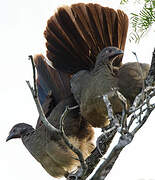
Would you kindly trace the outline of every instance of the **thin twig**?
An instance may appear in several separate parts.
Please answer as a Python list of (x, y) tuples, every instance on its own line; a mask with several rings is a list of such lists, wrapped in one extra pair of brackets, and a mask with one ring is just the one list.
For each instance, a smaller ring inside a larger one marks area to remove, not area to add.
[(137, 66), (140, 70), (141, 79), (143, 80), (142, 89), (143, 91), (145, 89), (145, 85), (143, 72), (138, 59), (136, 52), (131, 52), (135, 55), (137, 62)]
[(64, 120), (70, 110), (77, 108), (75, 105), (74, 107), (68, 108), (70, 107), (66, 107), (65, 110), (61, 116), (60, 121), (60, 134), (66, 145), (77, 155), (79, 159), (78, 160), (80, 161), (82, 169), (81, 174), (81, 176), (84, 175), (87, 170), (87, 166), (84, 159), (82, 154), (80, 150), (72, 145), (69, 141), (66, 135), (65, 134), (63, 127), (64, 127)]
[(140, 123), (139, 123), (137, 127), (135, 127), (135, 129), (130, 133), (133, 135), (135, 135), (137, 132), (144, 124), (150, 115), (151, 113), (154, 109), (154, 107), (152, 108), (148, 108), (147, 111), (144, 116)]
[(143, 92), (140, 93), (136, 96), (132, 106), (130, 108), (128, 113), (130, 114), (136, 111), (142, 107), (140, 106), (143, 106), (148, 103), (146, 102), (141, 101), (143, 100), (143, 97), (147, 98), (145, 97), (146, 95), (144, 94), (147, 94), (148, 97), (148, 93), (149, 93), (149, 96), (153, 97), (154, 96), (154, 92), (153, 94), (151, 94), (148, 92), (151, 92), (149, 91), (155, 90), (155, 87), (153, 86), (149, 86), (145, 88)]
[(37, 107), (38, 112), (40, 116), (40, 119), (48, 130), (54, 132), (52, 131), (58, 132), (58, 129), (57, 129), (48, 122), (47, 118), (46, 118), (41, 105), (37, 96), (36, 97), (36, 93), (34, 91), (33, 87), (31, 86), (29, 81), (26, 81), (27, 84), (30, 89), (36, 105)]
[(37, 97), (38, 97), (37, 83), (36, 80), (36, 71), (35, 64), (33, 58), (33, 56), (31, 55), (29, 55), (29, 58), (31, 61), (33, 73), (33, 77), (34, 89), (34, 96)]

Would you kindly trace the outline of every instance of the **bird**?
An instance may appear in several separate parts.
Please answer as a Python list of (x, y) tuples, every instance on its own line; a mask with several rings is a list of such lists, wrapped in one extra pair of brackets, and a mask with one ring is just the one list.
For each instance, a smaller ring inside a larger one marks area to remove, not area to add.
[[(23, 143), (28, 150), (37, 161), (40, 162), (43, 167), (51, 176), (60, 178), (58, 177), (66, 176), (80, 164), (77, 155), (71, 150), (67, 147), (59, 133), (56, 131), (49, 131), (45, 126), (39, 118), (35, 129), (31, 125), (24, 123), (19, 123), (12, 127), (7, 138), (7, 142), (8, 141), (15, 138), (21, 138)], [(68, 78), (67, 80), (68, 75), (51, 68), (47, 64), (44, 60), (42, 55), (35, 55), (34, 60), (38, 74), (37, 83), (40, 102), (41, 102), (45, 116), (47, 117), (48, 122), (52, 124), (55, 128), (59, 129), (61, 116), (65, 110), (67, 106), (71, 107), (77, 104), (73, 96), (70, 92), (69, 86), (67, 84)], [(64, 131), (70, 143), (72, 144), (82, 152), (84, 159), (88, 157), (94, 149), (94, 144), (93, 140), (94, 136), (94, 131), (91, 125), (86, 121), (82, 117), (79, 112), (79, 107), (68, 112), (67, 116), (64, 120)], [(51, 90), (52, 94), (48, 94)]]
[[(93, 92), (97, 92), (97, 96), (102, 96), (106, 93), (112, 93), (111, 88), (116, 87), (129, 101), (133, 99), (142, 87), (140, 82), (137, 91), (130, 95), (130, 90), (124, 91), (129, 85), (122, 76), (129, 76), (131, 80), (134, 79), (132, 71), (138, 74), (135, 64), (127, 65), (122, 63), (123, 53), (125, 46), (128, 28), (128, 17), (123, 11), (114, 9), (91, 3), (86, 4), (82, 3), (78, 3), (70, 6), (62, 6), (49, 18), (44, 34), (46, 41), (46, 58), (40, 54), (36, 55), (34, 59), (38, 74), (37, 83), (40, 102), (47, 119), (55, 128), (59, 127), (61, 116), (67, 106), (80, 106), (69, 112), (64, 122), (64, 130), (70, 142), (76, 147), (80, 149), (85, 159), (90, 155), (94, 148), (93, 142), (94, 132), (93, 127), (102, 127), (107, 126), (108, 120), (104, 104), (103, 113), (99, 103), (92, 104), (101, 110), (97, 114), (93, 107), (90, 113), (84, 110), (91, 107), (91, 100), (95, 99)], [(36, 160), (40, 162), (44, 169), (53, 177), (63, 177), (79, 165), (79, 161), (77, 161), (77, 156), (66, 146), (57, 132), (48, 131), (39, 117), (35, 128), (25, 123), (16, 124), (10, 131), (7, 141), (14, 138), (21, 138), (25, 146)], [(117, 102), (119, 108), (121, 103), (116, 99), (113, 103)], [(107, 70), (107, 76), (102, 76)], [(136, 76), (135, 81), (141, 81)], [(127, 72), (128, 68), (132, 70)], [(96, 76), (92, 76), (93, 72)]]
[[(98, 127), (103, 128), (109, 124), (106, 107), (102, 99), (97, 96), (102, 96), (110, 91), (112, 94), (111, 88), (116, 88), (122, 93), (127, 100), (127, 109), (131, 106), (135, 97), (141, 90), (143, 86), (143, 82), (147, 75), (149, 70), (149, 64), (131, 63), (123, 64), (122, 62), (129, 22), (128, 17), (123, 11), (101, 6), (102, 5), (89, 3), (88, 4), (78, 3), (79, 4), (74, 4), (70, 7), (66, 6), (59, 8), (57, 12), (48, 20), (46, 29), (44, 33), (46, 40), (46, 44), (47, 50), (46, 54), (49, 61), (51, 61), (53, 67), (63, 72), (70, 74), (71, 91), (80, 107), (80, 114), (94, 127)], [(114, 109), (114, 113), (121, 113), (122, 109), (122, 105), (115, 95), (112, 105)], [(113, 50), (116, 54), (114, 57), (110, 57)], [(121, 55), (117, 55), (120, 50), (122, 51)], [(142, 71), (145, 76), (140, 76)], [(104, 56), (100, 57), (101, 53)], [(110, 61), (105, 60), (110, 58)], [(105, 72), (109, 69), (108, 73)], [(104, 66), (101, 64), (107, 64)]]
[(98, 127), (103, 128), (109, 125), (110, 121), (109, 120), (107, 106), (103, 100), (103, 96), (107, 94), (111, 103), (114, 114), (119, 114), (121, 115), (123, 108), (121, 100), (118, 97), (116, 90), (120, 92), (126, 98), (127, 102), (127, 107), (126, 112), (133, 103), (135, 98), (138, 94), (142, 90), (144, 81), (146, 78), (150, 68), (148, 64), (142, 63), (138, 64), (137, 62), (131, 63), (127, 63), (123, 65), (119, 68), (113, 66), (112, 64), (116, 57), (124, 53), (123, 51), (115, 47), (110, 46), (103, 49), (97, 56), (95, 65), (93, 70), (90, 71), (86, 70), (82, 70), (72, 76), (71, 81), (71, 90), (73, 93), (76, 100), (80, 106), (80, 111), (82, 116), (94, 127)]

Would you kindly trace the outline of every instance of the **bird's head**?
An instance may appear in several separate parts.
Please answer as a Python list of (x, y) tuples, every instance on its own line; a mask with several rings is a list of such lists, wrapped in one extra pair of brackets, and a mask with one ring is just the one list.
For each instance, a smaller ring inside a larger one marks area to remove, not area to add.
[(10, 129), (9, 135), (6, 140), (7, 141), (11, 139), (18, 138), (20, 138), (29, 132), (32, 132), (34, 130), (32, 126), (28, 124), (24, 123), (19, 123), (15, 125), (14, 125), (11, 130)]
[(97, 56), (96, 63), (96, 65), (101, 63), (102, 64), (107, 64), (110, 63), (111, 65), (118, 56), (123, 54), (123, 51), (120, 49), (119, 48), (110, 46), (111, 47), (107, 47), (102, 50)]

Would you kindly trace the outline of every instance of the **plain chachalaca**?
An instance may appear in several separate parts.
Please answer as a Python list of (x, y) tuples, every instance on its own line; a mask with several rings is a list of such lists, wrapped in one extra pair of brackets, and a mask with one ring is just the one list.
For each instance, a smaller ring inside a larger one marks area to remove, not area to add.
[[(122, 60), (123, 56), (119, 56), (117, 53), (125, 48), (126, 37), (128, 28), (128, 18), (126, 14), (120, 10), (116, 11), (110, 8), (101, 6), (97, 4), (86, 4), (81, 3), (70, 6), (72, 7), (65, 7), (59, 8), (55, 15), (51, 17), (48, 21), (45, 33), (47, 52), (47, 58), (51, 61), (53, 66), (61, 71), (66, 72), (71, 74), (73, 78), (71, 80), (72, 92), (77, 102), (80, 106), (81, 115), (94, 127), (105, 127), (108, 123), (107, 112), (103, 100), (97, 96), (102, 96), (106, 93), (112, 93), (111, 88), (116, 87), (127, 99), (128, 107), (132, 104), (135, 97), (140, 92), (143, 85), (143, 81), (148, 73), (149, 65), (133, 63), (122, 65)], [(122, 107), (118, 98), (114, 98), (113, 103), (114, 112), (117, 113), (121, 112)], [(140, 67), (140, 65), (144, 74), (142, 77)], [(114, 56), (110, 55), (114, 52)]]
[(136, 96), (141, 90), (143, 86), (144, 81), (149, 71), (149, 64), (138, 64), (137, 62), (133, 63), (127, 63), (123, 65), (119, 68), (114, 67), (112, 64), (116, 57), (124, 52), (115, 47), (107, 47), (102, 50), (97, 57), (95, 65), (93, 70), (89, 71), (85, 70), (80, 71), (74, 75), (71, 80), (71, 89), (73, 93), (76, 100), (80, 106), (80, 111), (82, 116), (94, 127), (106, 127), (109, 123), (108, 117), (107, 108), (103, 100), (103, 96), (107, 94), (112, 105), (113, 110), (115, 114), (121, 114), (123, 107), (121, 101), (116, 94), (115, 89), (122, 93), (127, 100), (128, 109), (132, 104)]
[[(110, 8), (101, 6), (97, 4), (88, 4), (78, 3), (80, 4), (75, 4), (70, 7), (66, 6), (59, 8), (55, 14), (48, 20), (46, 29), (44, 33), (46, 40), (48, 63), (56, 69), (51, 69), (43, 60), (42, 56), (36, 57), (36, 66), (38, 61), (41, 65), (37, 67), (38, 71), (38, 80), (39, 98), (49, 122), (58, 128), (59, 124), (59, 120), (62, 113), (67, 105), (72, 106), (79, 104), (80, 108), (70, 112), (65, 120), (64, 125), (65, 132), (72, 144), (80, 149), (86, 158), (88, 156), (93, 148), (92, 142), (93, 134), (92, 127), (87, 123), (89, 122), (96, 127), (97, 126), (102, 127), (109, 123), (104, 114), (105, 108), (104, 104), (103, 112), (95, 114), (100, 117), (93, 119), (84, 111), (82, 107), (87, 108), (87, 102), (91, 101), (91, 96), (93, 99), (93, 91), (102, 96), (105, 93), (109, 93), (112, 87), (117, 87), (129, 100), (136, 96), (123, 89), (129, 86), (123, 79), (124, 76), (128, 77), (132, 76), (132, 66), (130, 75), (128, 72), (128, 65), (122, 65), (122, 56), (116, 56), (115, 59), (107, 58), (106, 62), (104, 62), (99, 58), (101, 65), (96, 62), (96, 56), (98, 55), (97, 59), (104, 51), (106, 56), (107, 54), (105, 47), (113, 46), (119, 48), (120, 50), (113, 48), (120, 53), (125, 47), (126, 38), (128, 26), (128, 18), (126, 14), (120, 10), (116, 11)], [(39, 119), (35, 130), (32, 126), (25, 124), (18, 124), (13, 127), (7, 140), (14, 138), (21, 137), (25, 145), (30, 152), (53, 177), (61, 177), (74, 168), (79, 163), (74, 159), (75, 154), (66, 147), (57, 133), (48, 132), (48, 131)], [(102, 66), (107, 68), (102, 68), (98, 72), (100, 77), (96, 79), (89, 75), (95, 71), (95, 68), (100, 69)], [(137, 93), (141, 88), (141, 80), (139, 77), (134, 79), (138, 82), (138, 90), (134, 91)], [(103, 72), (108, 70), (107, 76), (102, 77)], [(135, 74), (139, 72), (133, 63)], [(102, 112), (102, 108), (98, 103), (97, 106)], [(84, 93), (89, 98), (85, 101)], [(89, 88), (83, 88), (85, 85), (83, 83), (87, 84)], [(72, 93), (71, 94), (70, 82), (71, 78)], [(53, 94), (49, 97), (48, 97), (50, 90)], [(89, 92), (90, 85), (91, 83), (91, 92)], [(121, 82), (117, 81), (117, 80), (122, 78)], [(98, 118), (100, 122), (95, 122)], [(114, 78), (107, 79), (109, 76)], [(38, 58), (42, 59), (39, 62)], [(119, 54), (115, 53), (114, 56)], [(108, 82), (114, 82), (111, 84)], [(137, 87), (135, 84), (135, 90)]]
[[(76, 159), (78, 158), (76, 154), (66, 146), (63, 140), (57, 132), (53, 132), (48, 130), (39, 119), (35, 130), (31, 125), (24, 123), (20, 123), (15, 125), (11, 130), (7, 139), (7, 141), (14, 138), (21, 138), (23, 143), (28, 150), (37, 161), (39, 161), (44, 168), (51, 176), (56, 177), (61, 177), (67, 175), (68, 173), (79, 165), (79, 161)], [(37, 84), (38, 86), (39, 98), (42, 103), (43, 110), (49, 122), (55, 127), (59, 130), (61, 116), (67, 106), (73, 107), (77, 104), (72, 95), (71, 95), (68, 78), (68, 75), (61, 72), (55, 70), (48, 66), (41, 55), (35, 56), (35, 63), (37, 68), (38, 74)], [(84, 157), (85, 158), (90, 155), (94, 148), (93, 141), (94, 132), (91, 126), (82, 117), (79, 112), (79, 108), (75, 108), (69, 112), (64, 120), (64, 130), (69, 140), (75, 147), (80, 149)], [(51, 91), (53, 92), (49, 95), (47, 94)]]

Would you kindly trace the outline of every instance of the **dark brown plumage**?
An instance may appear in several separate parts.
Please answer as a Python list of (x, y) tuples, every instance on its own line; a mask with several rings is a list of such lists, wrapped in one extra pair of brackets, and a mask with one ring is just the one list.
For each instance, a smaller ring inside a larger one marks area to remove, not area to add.
[[(127, 32), (128, 26), (128, 18), (126, 14), (120, 10), (116, 11), (112, 9), (107, 7), (103, 7), (97, 4), (88, 4), (78, 3), (80, 4), (75, 4), (70, 7), (67, 6), (59, 8), (55, 14), (48, 20), (46, 29), (44, 34), (47, 41), (46, 43), (47, 49), (47, 55), (48, 59), (52, 61), (54, 67), (59, 70), (73, 74), (80, 70), (85, 69), (89, 70), (93, 68), (98, 54), (104, 47), (110, 46), (114, 46), (124, 50)], [(114, 64), (119, 67), (121, 64), (122, 57), (120, 58), (118, 57)]]

